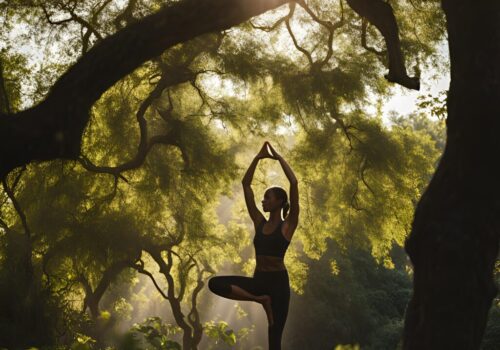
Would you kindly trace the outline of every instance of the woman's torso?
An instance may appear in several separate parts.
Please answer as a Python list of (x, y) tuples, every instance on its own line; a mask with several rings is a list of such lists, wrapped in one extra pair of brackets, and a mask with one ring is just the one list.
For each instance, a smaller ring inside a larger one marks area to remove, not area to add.
[(286, 266), (284, 264), (284, 256), (290, 242), (285, 238), (282, 232), (282, 225), (284, 221), (280, 221), (280, 222), (271, 233), (264, 233), (264, 225), (268, 222), (264, 218), (256, 228), (256, 232), (253, 240), (256, 252), (256, 271), (279, 271), (286, 270)]

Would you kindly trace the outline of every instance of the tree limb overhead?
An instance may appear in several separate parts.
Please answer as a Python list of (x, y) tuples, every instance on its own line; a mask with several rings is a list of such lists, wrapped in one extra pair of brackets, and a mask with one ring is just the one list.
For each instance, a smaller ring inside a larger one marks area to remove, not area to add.
[(165, 7), (157, 12), (131, 24), (112, 35), (101, 40), (62, 75), (52, 87), (43, 101), (29, 109), (13, 114), (0, 114), (0, 146), (2, 150), (0, 157), (0, 177), (4, 177), (7, 173), (16, 167), (37, 160), (50, 160), (60, 158), (77, 159), (80, 153), (82, 135), (89, 118), (89, 110), (102, 94), (123, 77), (129, 74), (143, 63), (159, 55), (168, 48), (191, 39), (205, 33), (227, 29), (251, 18), (288, 2), (284, 0), (184, 0)]
[[(80, 154), (82, 135), (89, 119), (89, 110), (105, 91), (145, 62), (158, 56), (168, 48), (206, 33), (225, 30), (256, 16), (290, 2), (286, 0), (185, 0), (169, 4), (153, 14), (132, 22), (122, 29), (98, 42), (61, 76), (51, 88), (44, 100), (29, 109), (15, 113), (0, 112), (0, 179), (15, 168), (36, 161), (42, 161), (60, 158), (76, 160)], [(390, 81), (395, 82), (410, 88), (418, 89), (419, 83), (418, 78), (410, 78), (406, 73), (398, 36), (398, 29), (391, 6), (379, 0), (348, 0), (349, 5), (359, 14), (366, 18), (380, 30), (386, 41), (389, 54), (389, 74), (385, 77)]]
[(389, 72), (385, 77), (388, 81), (397, 83), (411, 89), (419, 90), (420, 86), (419, 77), (409, 77), (406, 71), (404, 60), (401, 50), (401, 46), (398, 33), (399, 33), (398, 27), (391, 5), (381, 0), (346, 0), (350, 7), (362, 17), (367, 18), (380, 32), (383, 36), (385, 40), (389, 57)]

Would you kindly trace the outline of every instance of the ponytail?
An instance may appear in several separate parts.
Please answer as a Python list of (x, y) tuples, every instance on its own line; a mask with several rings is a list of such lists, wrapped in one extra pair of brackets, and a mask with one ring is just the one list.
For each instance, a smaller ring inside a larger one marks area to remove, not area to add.
[(289, 211), (290, 205), (288, 201), (286, 202), (285, 203), (283, 207), (283, 218), (285, 219), (287, 215), (288, 209)]
[(268, 188), (268, 190), (272, 190), (277, 198), (282, 200), (283, 202), (281, 209), (283, 210), (283, 219), (285, 219), (287, 215), (290, 208), (290, 204), (288, 201), (288, 197), (286, 192), (282, 187), (278, 186), (273, 186)]

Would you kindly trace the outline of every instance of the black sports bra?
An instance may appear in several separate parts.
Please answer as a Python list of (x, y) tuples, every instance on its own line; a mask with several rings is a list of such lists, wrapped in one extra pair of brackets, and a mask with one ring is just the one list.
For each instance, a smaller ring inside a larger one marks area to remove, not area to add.
[(284, 237), (281, 231), (281, 228), (284, 221), (282, 221), (272, 233), (268, 234), (263, 234), (263, 225), (268, 221), (264, 219), (260, 225), (257, 228), (253, 241), (256, 253), (256, 255), (266, 255), (275, 256), (283, 258), (285, 254), (290, 242)]

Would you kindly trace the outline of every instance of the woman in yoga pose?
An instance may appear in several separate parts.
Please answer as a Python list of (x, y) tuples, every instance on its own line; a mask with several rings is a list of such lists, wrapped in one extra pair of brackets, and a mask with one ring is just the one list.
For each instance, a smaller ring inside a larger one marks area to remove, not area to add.
[[(288, 312), (290, 293), (288, 272), (284, 264), (284, 256), (298, 223), (299, 208), (298, 185), (295, 175), (285, 160), (274, 149), (270, 144), (266, 141), (250, 165), (242, 181), (247, 208), (255, 228), (255, 235), (253, 241), (256, 253), (256, 266), (252, 277), (231, 275), (227, 276), (215, 276), (209, 279), (208, 286), (213, 293), (229, 299), (254, 301), (263, 305), (268, 321), (268, 336), (269, 350), (281, 350), (281, 339)], [(282, 187), (273, 186), (266, 189), (262, 203), (263, 210), (270, 213), (268, 221), (258, 209), (254, 200), (254, 195), (251, 184), (256, 166), (258, 161), (264, 158), (275, 159), (279, 161), (290, 183), (290, 202), (288, 202), (287, 193)], [(281, 219), (282, 208), (284, 221)], [(286, 215), (289, 208), (291, 213)]]

